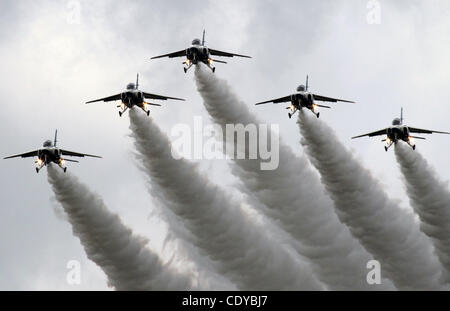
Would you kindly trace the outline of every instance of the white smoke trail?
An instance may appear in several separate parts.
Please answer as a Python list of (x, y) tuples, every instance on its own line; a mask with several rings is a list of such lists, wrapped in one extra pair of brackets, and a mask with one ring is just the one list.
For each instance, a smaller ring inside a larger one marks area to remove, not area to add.
[(204, 254), (210, 257), (215, 264), (220, 273), (230, 279), (240, 290), (318, 290), (324, 288), (314, 277), (307, 266), (302, 264), (285, 250), (281, 245), (274, 242), (267, 232), (260, 231), (240, 206), (221, 189), (199, 174), (196, 165), (184, 159), (176, 160), (171, 153), (171, 145), (168, 138), (152, 120), (131, 108), (130, 115), (130, 127), (137, 151), (137, 158), (142, 161), (143, 170), (148, 176), (151, 187), (151, 194), (160, 202), (162, 206), (169, 209), (180, 218), (192, 235), (184, 237), (202, 250)]
[(335, 203), (336, 212), (341, 220), (348, 225), (352, 233), (380, 263), (382, 272), (392, 280), (399, 290), (431, 290), (440, 288), (439, 281), (441, 270), (439, 263), (426, 236), (420, 231), (411, 214), (399, 209), (396, 203), (389, 199), (378, 182), (353, 156), (338, 140), (332, 129), (320, 120), (303, 111), (299, 113), (298, 123), (303, 137), (302, 142), (315, 167), (319, 170), (323, 182)]
[(68, 217), (73, 229), (73, 234), (79, 238), (89, 259), (95, 262), (104, 271), (108, 278), (108, 285), (113, 287), (117, 290), (189, 290), (194, 289), (188, 277), (171, 271), (169, 267), (161, 262), (158, 256), (145, 247), (147, 239), (133, 234), (131, 230), (122, 223), (119, 217), (108, 210), (100, 196), (95, 193), (87, 186), (81, 183), (76, 177), (69, 173), (65, 174), (49, 164), (48, 169), (48, 180), (51, 185), (57, 199), (61, 204)]
[(406, 186), (411, 205), (419, 216), (421, 222), (420, 226), (422, 231), (430, 238), (436, 250), (438, 256), (445, 269), (445, 282), (450, 283), (450, 192), (447, 183), (440, 181), (433, 169), (421, 155), (402, 142), (395, 144), (395, 154), (405, 179)]
[[(298, 253), (312, 261), (314, 271), (321, 281), (333, 290), (356, 290), (360, 289), (369, 290), (385, 290), (394, 288), (389, 280), (383, 280), (383, 285), (371, 286), (366, 282), (367, 262), (373, 258), (349, 232), (348, 228), (339, 221), (333, 209), (333, 203), (326, 195), (317, 175), (311, 168), (308, 160), (304, 157), (298, 158), (289, 147), (280, 142), (279, 167), (275, 170), (262, 171), (260, 168), (261, 160), (235, 160), (232, 168), (233, 174), (239, 178), (244, 185), (243, 189), (249, 197), (264, 204), (266, 208), (260, 209), (264, 214), (273, 219), (286, 231), (299, 242), (294, 245)], [(198, 90), (204, 101), (204, 105), (210, 115), (216, 123), (225, 128), (226, 124), (262, 124), (237, 97), (232, 91), (227, 82), (218, 78), (203, 68), (196, 66), (195, 75)]]

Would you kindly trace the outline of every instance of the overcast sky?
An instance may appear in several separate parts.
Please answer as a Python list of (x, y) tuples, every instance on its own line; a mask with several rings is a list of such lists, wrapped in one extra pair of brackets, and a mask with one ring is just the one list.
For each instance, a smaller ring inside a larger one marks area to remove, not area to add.
[[(0, 1), (0, 55), (1, 59), (0, 94), (3, 109), (0, 115), (1, 157), (40, 148), (45, 139), (53, 139), (54, 131), (58, 127), (60, 146), (66, 149), (102, 155), (104, 159), (82, 159), (80, 164), (69, 163), (68, 169), (102, 196), (107, 206), (121, 217), (135, 231), (150, 238), (150, 247), (168, 259), (171, 249), (161, 249), (166, 227), (160, 219), (146, 188), (144, 177), (134, 162), (128, 115), (120, 118), (114, 104), (101, 103), (84, 106), (85, 101), (117, 94), (140, 73), (140, 88), (147, 92), (186, 98), (187, 102), (167, 102), (150, 113), (167, 134), (178, 123), (193, 124), (194, 116), (203, 116), (205, 123), (210, 122), (196, 89), (192, 70), (185, 75), (180, 59), (148, 60), (153, 56), (186, 48), (205, 28), (207, 45), (215, 49), (251, 55), (252, 59), (230, 59), (227, 65), (217, 64), (216, 75), (227, 80), (239, 97), (265, 122), (279, 124), (282, 139), (301, 155), (300, 136), (295, 119), (288, 119), (284, 106), (270, 105), (255, 107), (254, 102), (288, 95), (310, 75), (310, 90), (322, 95), (355, 100), (357, 104), (336, 104), (334, 109), (321, 111), (321, 116), (337, 133), (340, 139), (381, 182), (391, 197), (399, 200), (405, 209), (409, 206), (393, 150), (386, 153), (379, 138), (354, 140), (349, 137), (386, 127), (404, 109), (405, 123), (418, 127), (449, 131), (450, 97), (450, 3), (446, 1), (378, 1), (381, 11), (380, 24), (368, 24), (368, 1), (260, 1), (20, 1)], [(45, 169), (36, 175), (32, 159), (0, 160), (1, 181), (0, 236), (0, 290), (67, 289), (71, 290), (107, 289), (106, 277), (98, 267), (87, 259), (78, 239), (72, 236), (70, 225), (66, 222), (48, 184)], [(417, 148), (437, 170), (442, 180), (450, 180), (450, 137), (433, 135), (427, 141), (418, 141)], [(225, 160), (201, 162), (202, 171), (233, 195), (240, 196)], [(66, 283), (67, 262), (74, 259), (81, 262), (82, 280), (81, 285), (71, 286)]]

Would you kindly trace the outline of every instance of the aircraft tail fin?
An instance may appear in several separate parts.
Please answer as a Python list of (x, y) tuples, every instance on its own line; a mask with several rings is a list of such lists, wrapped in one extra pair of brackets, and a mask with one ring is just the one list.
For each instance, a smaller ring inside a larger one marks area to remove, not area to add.
[(137, 73), (136, 84), (136, 89), (138, 89), (139, 83), (138, 85), (139, 81), (139, 73)]
[(205, 30), (203, 30), (202, 44), (204, 47), (205, 41)]
[(309, 85), (309, 77), (307, 74), (306, 81), (306, 86), (305, 84), (306, 91), (308, 91)]
[(403, 124), (403, 106), (401, 109), (400, 122), (400, 124)]
[(54, 145), (55, 148), (57, 144), (57, 128), (55, 131), (54, 142), (53, 146)]

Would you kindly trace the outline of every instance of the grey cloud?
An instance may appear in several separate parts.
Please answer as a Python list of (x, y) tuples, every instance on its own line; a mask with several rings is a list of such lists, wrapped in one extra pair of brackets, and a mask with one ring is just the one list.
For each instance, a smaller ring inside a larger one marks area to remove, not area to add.
[[(332, 203), (326, 195), (317, 177), (304, 157), (296, 157), (288, 146), (280, 142), (280, 163), (278, 169), (270, 171), (261, 171), (260, 166), (261, 160), (236, 160), (232, 170), (245, 186), (243, 190), (254, 200), (263, 203), (266, 208), (261, 210), (269, 217), (279, 222), (283, 228), (303, 245), (297, 245), (297, 252), (311, 261), (315, 272), (324, 283), (332, 289), (370, 289), (365, 280), (365, 266), (370, 256), (349, 233), (347, 228), (339, 222), (333, 210)], [(224, 127), (228, 124), (258, 124), (262, 123), (246, 108), (244, 103), (235, 95), (226, 81), (219, 79), (204, 68), (196, 67), (196, 77), (197, 87), (204, 100), (205, 107), (215, 122)], [(247, 144), (244, 148), (249, 149)]]
[(300, 263), (266, 233), (258, 228), (240, 207), (238, 203), (232, 200), (217, 186), (213, 184), (206, 178), (198, 174), (196, 165), (183, 159), (177, 160), (172, 157), (170, 142), (153, 121), (134, 109), (130, 109), (130, 127), (138, 153), (137, 157), (142, 163), (143, 171), (147, 174), (152, 196), (158, 199), (165, 208), (169, 209), (180, 218), (188, 230), (192, 233), (192, 237), (186, 239), (203, 250), (204, 254), (211, 258), (216, 264), (218, 271), (229, 278), (242, 290), (303, 290), (307, 289), (318, 290), (322, 287), (312, 274), (307, 265)]
[(48, 180), (51, 185), (57, 199), (61, 204), (73, 228), (73, 232), (80, 240), (89, 258), (100, 266), (108, 277), (108, 283), (118, 290), (193, 290), (190, 278), (177, 273), (171, 270), (170, 266), (163, 264), (158, 256), (146, 248), (147, 239), (133, 234), (131, 230), (123, 224), (118, 216), (108, 211), (102, 199), (70, 173), (64, 174), (52, 165), (48, 165)]
[[(61, 131), (61, 147), (104, 155), (103, 161), (86, 160), (68, 167), (102, 195), (106, 204), (139, 234), (152, 238), (149, 244), (156, 247), (165, 236), (164, 230), (150, 226), (146, 216), (156, 205), (146, 192), (146, 185), (132, 158), (127, 122), (118, 118), (116, 109), (108, 104), (82, 105), (86, 100), (119, 92), (140, 71), (142, 88), (146, 91), (188, 98), (182, 105), (169, 103), (152, 111), (153, 118), (166, 133), (177, 123), (189, 123), (194, 115), (207, 116), (191, 73), (185, 75), (178, 61), (148, 61), (149, 57), (164, 52), (183, 48), (206, 27), (208, 43), (215, 48), (247, 53), (255, 57), (249, 61), (231, 59), (228, 65), (218, 65), (216, 76), (225, 78), (259, 119), (278, 124), (284, 141), (297, 155), (302, 153), (297, 125), (288, 121), (285, 111), (274, 105), (260, 109), (251, 105), (256, 101), (289, 94), (310, 73), (312, 89), (325, 95), (346, 97), (359, 101), (357, 106), (338, 106), (322, 115), (344, 143), (371, 172), (382, 180), (389, 195), (402, 200), (402, 207), (410, 208), (393, 154), (384, 152), (382, 146), (371, 140), (351, 141), (350, 137), (362, 131), (382, 127), (398, 114), (401, 105), (405, 105), (407, 121), (414, 125), (447, 130), (449, 87), (449, 1), (382, 1), (382, 24), (369, 26), (365, 20), (367, 2), (329, 1), (283, 1), (283, 8), (275, 1), (224, 1), (194, 2), (190, 5), (164, 1), (82, 1), (81, 22), (78, 26), (66, 23), (66, 1), (0, 1), (0, 56), (2, 60), (0, 134), (0, 151), (3, 156), (40, 147), (44, 139), (51, 137), (56, 127)], [(3, 199), (0, 211), (0, 236), (15, 236), (14, 240), (1, 238), (0, 289), (106, 289), (104, 273), (87, 259), (83, 249), (72, 235), (68, 224), (56, 218), (49, 202), (53, 195), (45, 179), (46, 172), (34, 173), (32, 160), (0, 160), (0, 193)], [(441, 180), (450, 179), (450, 167), (448, 161), (449, 140), (444, 137), (433, 137), (419, 147), (423, 156), (438, 168)], [(68, 258), (78, 258), (86, 268), (90, 283), (84, 282), (77, 288), (65, 285), (65, 265)], [(214, 170), (203, 170), (218, 185), (231, 184), (236, 181), (225, 164), (214, 162)], [(233, 195), (241, 195), (239, 188), (229, 188)], [(205, 167), (207, 161), (201, 161), (198, 166)], [(137, 195), (129, 196), (130, 188)]]
[(442, 285), (439, 280), (442, 271), (439, 263), (428, 240), (415, 223), (412, 215), (399, 209), (395, 202), (388, 197), (377, 181), (354, 157), (339, 141), (332, 130), (323, 121), (312, 116), (307, 111), (299, 113), (298, 124), (303, 137), (302, 142), (313, 164), (321, 174), (321, 179), (334, 202), (337, 214), (343, 223), (348, 225), (351, 232), (361, 243), (381, 264), (382, 270), (394, 283), (398, 289), (409, 290), (440, 289)]
[(444, 274), (444, 278), (447, 283), (449, 282), (450, 264), (450, 242), (448, 237), (450, 236), (450, 193), (448, 183), (440, 181), (436, 173), (431, 167), (429, 163), (421, 156), (419, 152), (411, 150), (409, 146), (401, 142), (395, 145), (395, 154), (401, 170), (404, 176), (407, 192), (412, 206), (417, 214), (420, 218), (420, 228), (432, 241), (437, 254), (445, 270)]

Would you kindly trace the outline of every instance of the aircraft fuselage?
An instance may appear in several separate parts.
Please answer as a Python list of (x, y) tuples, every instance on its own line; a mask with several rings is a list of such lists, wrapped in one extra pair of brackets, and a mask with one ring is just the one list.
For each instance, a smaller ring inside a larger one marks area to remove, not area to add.
[(400, 139), (408, 144), (415, 150), (415, 145), (414, 140), (410, 135), (410, 131), (408, 127), (409, 126), (398, 124), (400, 125), (394, 125), (392, 126), (387, 128), (386, 131), (387, 138), (385, 139), (386, 143), (385, 150), (387, 151), (391, 145), (397, 143)]
[(193, 64), (198, 64), (198, 62), (202, 62), (208, 65), (209, 64), (210, 54), (208, 49), (206, 46), (198, 45), (191, 45), (190, 47), (186, 49), (186, 56), (189, 61)]
[[(36, 165), (36, 172), (39, 172), (40, 169), (45, 166), (52, 162), (56, 164), (61, 167), (64, 171), (65, 173), (66, 169), (65, 165), (65, 161), (61, 156), (61, 151), (60, 149), (53, 146), (44, 146), (44, 148), (38, 150), (38, 156), (37, 154), (38, 159), (35, 161)], [(44, 145), (46, 144), (45, 142)]]
[(291, 103), (298, 109), (304, 108), (313, 109), (314, 101), (313, 95), (309, 92), (298, 92), (298, 93), (291, 95)]
[(38, 150), (38, 159), (41, 159), (44, 163), (46, 165), (51, 162), (53, 162), (59, 164), (59, 163), (61, 159), (61, 154), (60, 149), (52, 147), (48, 147)]
[(301, 110), (302, 108), (306, 108), (310, 110), (318, 117), (319, 117), (319, 112), (315, 111), (315, 107), (313, 94), (309, 92), (305, 91), (304, 92), (300, 92), (291, 95), (291, 106), (288, 108), (292, 111), (288, 114), (290, 118), (297, 110)]
[(144, 97), (142, 92), (138, 90), (125, 90), (127, 91), (121, 93), (121, 100), (123, 104), (129, 108), (133, 107), (134, 105), (138, 106), (142, 108), (143, 106), (144, 101)]
[(402, 141), (408, 142), (410, 137), (409, 127), (402, 125), (399, 126), (393, 126), (388, 128), (387, 127), (386, 134), (390, 141), (396, 142), (399, 140), (404, 140)]

